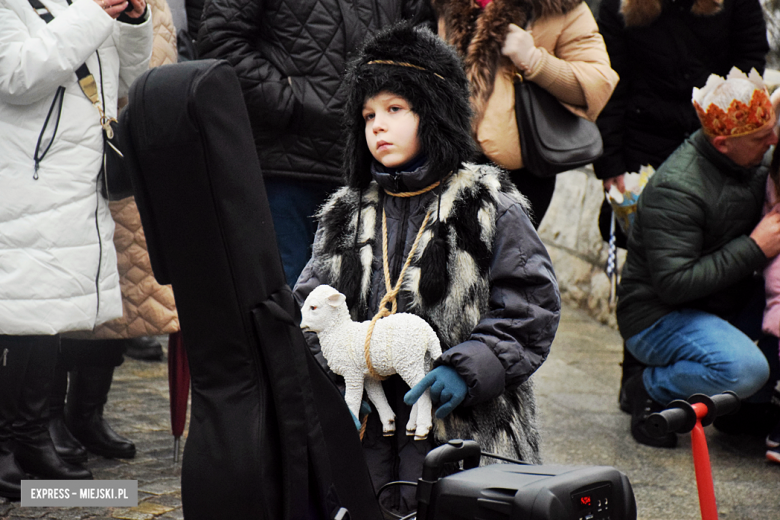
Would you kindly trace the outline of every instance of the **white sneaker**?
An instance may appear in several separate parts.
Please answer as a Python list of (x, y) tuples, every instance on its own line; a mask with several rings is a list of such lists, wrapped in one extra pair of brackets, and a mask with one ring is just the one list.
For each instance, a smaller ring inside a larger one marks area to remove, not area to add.
[(780, 447), (780, 424), (778, 424), (769, 434), (766, 438), (766, 446), (769, 448), (776, 448)]
[(780, 463), (780, 448), (773, 448), (775, 449), (771, 449), (766, 452), (766, 456), (767, 460), (772, 461), (770, 462)]

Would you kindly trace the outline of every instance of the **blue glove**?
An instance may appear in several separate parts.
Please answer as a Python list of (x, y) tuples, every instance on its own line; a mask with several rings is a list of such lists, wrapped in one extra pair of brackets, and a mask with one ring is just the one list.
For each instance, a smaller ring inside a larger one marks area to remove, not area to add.
[(404, 401), (407, 405), (412, 406), (416, 402), (426, 389), (430, 387), (431, 402), (438, 405), (435, 416), (440, 419), (444, 418), (450, 413), (465, 399), (467, 392), (467, 386), (465, 382), (455, 369), (445, 365), (441, 365), (432, 370), (404, 396)]
[[(372, 410), (370, 404), (366, 400), (362, 400), (361, 405), (359, 411), (360, 416), (363, 417), (369, 414)], [(360, 431), (362, 427), (360, 420), (356, 417), (355, 417), (354, 413), (350, 410), (351, 415), (355, 424), (357, 430)]]
[(350, 409), (350, 413), (353, 419), (355, 426), (358, 431), (360, 431), (361, 427), (361, 423), (351, 410)]

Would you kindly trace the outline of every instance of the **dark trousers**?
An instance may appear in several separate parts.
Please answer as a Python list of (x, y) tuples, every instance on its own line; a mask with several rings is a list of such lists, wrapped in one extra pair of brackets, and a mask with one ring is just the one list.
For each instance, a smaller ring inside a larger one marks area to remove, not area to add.
[(545, 178), (537, 177), (525, 168), (520, 168), (522, 169), (509, 171), (508, 174), (510, 179), (521, 193), (529, 200), (532, 210), (531, 219), (535, 229), (538, 229), (541, 222), (549, 207), (555, 189), (556, 177)]
[(55, 368), (60, 336), (16, 336), (0, 335), (0, 442), (13, 436), (11, 432), (13, 424), (27, 434), (29, 429), (41, 429), (48, 418), (48, 407), (39, 405), (41, 401), (47, 399)]
[[(383, 388), (389, 403), (396, 414), (396, 431), (394, 435), (385, 437), (382, 432), (382, 425), (375, 410), (368, 415), (365, 434), (362, 444), (365, 458), (376, 494), (383, 486), (394, 481), (416, 482), (422, 475), (423, 462), (428, 452), (436, 447), (432, 430), (426, 440), (415, 441), (413, 436), (407, 436), (405, 429), (412, 408), (403, 403), (403, 397), (409, 389), (399, 376), (393, 375), (383, 382)], [(417, 509), (416, 487), (396, 485), (385, 489), (379, 498), (381, 504), (385, 509), (405, 515)]]
[(754, 277), (749, 285), (743, 288), (746, 292), (750, 291), (750, 296), (745, 305), (736, 315), (729, 317), (728, 321), (747, 335), (750, 339), (754, 340), (769, 364), (770, 376), (766, 384), (745, 401), (756, 403), (765, 403), (770, 401), (775, 386), (780, 377), (780, 360), (778, 356), (778, 338), (763, 332), (762, 327), (763, 314), (766, 301), (763, 277)]
[(62, 337), (59, 359), (60, 366), (68, 371), (80, 366), (97, 367), (118, 367), (123, 363), (126, 346), (126, 339), (105, 339), (93, 340), (73, 339)]
[(313, 216), (335, 188), (335, 185), (325, 183), (277, 178), (267, 178), (264, 180), (279, 251), (283, 264), (288, 285), (293, 288), (299, 276), (311, 256), (311, 247), (314, 240), (317, 224)]

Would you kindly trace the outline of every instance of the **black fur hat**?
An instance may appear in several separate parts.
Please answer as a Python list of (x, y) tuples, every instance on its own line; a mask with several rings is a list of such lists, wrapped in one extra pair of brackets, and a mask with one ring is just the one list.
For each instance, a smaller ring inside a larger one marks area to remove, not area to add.
[(357, 58), (350, 63), (344, 80), (347, 96), (343, 119), (346, 132), (345, 161), (345, 173), (347, 185), (364, 189), (371, 181), (370, 168), (372, 158), (365, 139), (365, 123), (362, 112), (365, 100), (383, 91), (389, 91), (406, 99), (419, 117), (418, 134), (422, 151), (427, 155), (429, 167), (441, 178), (460, 167), (461, 163), (472, 158), (475, 150), (471, 129), (471, 109), (469, 97), (469, 85), (460, 59), (453, 48), (426, 28), (416, 28), (405, 21), (384, 29), (365, 42)]

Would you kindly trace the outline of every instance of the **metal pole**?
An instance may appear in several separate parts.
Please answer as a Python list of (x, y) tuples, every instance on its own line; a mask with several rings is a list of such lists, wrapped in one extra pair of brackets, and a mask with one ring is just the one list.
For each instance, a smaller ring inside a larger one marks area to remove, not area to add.
[(708, 409), (706, 405), (702, 403), (696, 403), (692, 405), (696, 413), (697, 419), (696, 424), (691, 433), (692, 452), (700, 504), (701, 514), (702, 520), (718, 520), (718, 515), (715, 497), (711, 466), (706, 439), (703, 427), (700, 420), (707, 415)]
[(178, 463), (179, 459), (179, 451), (180, 437), (174, 437), (174, 450), (173, 457), (174, 463)]

